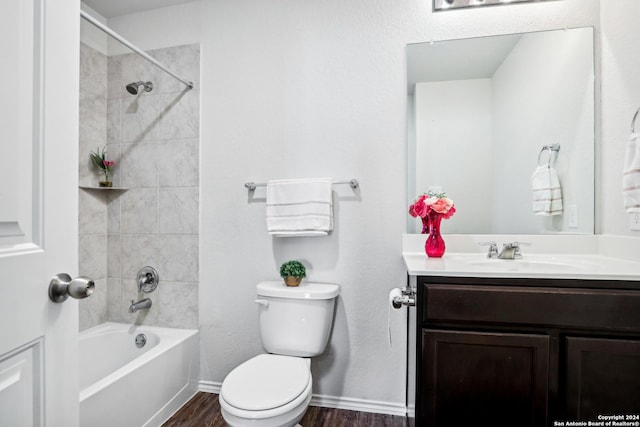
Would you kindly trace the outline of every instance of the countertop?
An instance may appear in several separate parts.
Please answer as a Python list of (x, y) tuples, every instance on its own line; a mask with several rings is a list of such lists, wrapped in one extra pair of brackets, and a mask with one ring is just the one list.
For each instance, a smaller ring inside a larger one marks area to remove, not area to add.
[[(408, 274), (414, 276), (483, 277), (508, 278), (531, 278), (601, 280), (625, 280), (640, 281), (640, 251), (637, 246), (640, 239), (610, 241), (611, 237), (602, 239), (598, 236), (580, 236), (573, 241), (571, 236), (547, 238), (538, 236), (491, 236), (470, 237), (449, 236), (448, 246), (452, 246), (453, 251), (448, 249), (442, 258), (428, 258), (421, 247), (424, 243), (424, 236), (416, 235), (405, 235), (403, 239), (403, 258)], [(527, 237), (535, 242), (531, 246), (522, 248), (523, 258), (514, 260), (490, 259), (486, 257), (486, 248), (477, 247), (477, 241), (498, 240), (502, 242), (515, 241), (525, 241)], [(616, 251), (611, 249), (621, 248), (620, 253), (626, 257), (616, 256)]]

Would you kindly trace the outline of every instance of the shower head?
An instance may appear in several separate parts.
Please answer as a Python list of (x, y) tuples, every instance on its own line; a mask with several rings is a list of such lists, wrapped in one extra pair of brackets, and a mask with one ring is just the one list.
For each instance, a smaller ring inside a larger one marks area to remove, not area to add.
[(153, 89), (153, 85), (152, 82), (145, 82), (140, 81), (136, 82), (133, 82), (127, 85), (126, 89), (129, 93), (133, 95), (137, 95), (139, 90), (139, 86), (143, 86), (145, 91), (149, 92)]

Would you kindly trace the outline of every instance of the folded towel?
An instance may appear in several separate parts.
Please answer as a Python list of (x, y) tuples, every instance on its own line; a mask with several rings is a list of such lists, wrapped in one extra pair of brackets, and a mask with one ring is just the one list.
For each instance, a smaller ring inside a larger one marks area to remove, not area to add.
[(269, 234), (281, 237), (304, 236), (326, 236), (333, 228), (332, 182), (331, 178), (317, 178), (313, 179), (268, 180), (266, 195), (266, 221)]
[(623, 173), (623, 196), (624, 206), (627, 212), (640, 212), (640, 134), (633, 133), (626, 145)]
[(533, 194), (533, 210), (534, 214), (547, 216), (558, 215), (562, 214), (563, 210), (561, 188), (557, 173), (555, 169), (549, 165), (537, 166), (531, 178), (531, 182)]

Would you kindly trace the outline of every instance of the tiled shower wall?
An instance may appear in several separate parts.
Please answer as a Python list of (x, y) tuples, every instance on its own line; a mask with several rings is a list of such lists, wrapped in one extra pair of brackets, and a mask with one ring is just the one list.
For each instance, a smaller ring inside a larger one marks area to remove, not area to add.
[[(113, 174), (114, 186), (129, 190), (81, 190), (80, 229), (80, 272), (105, 281), (103, 289), (95, 300), (88, 299), (81, 302), (81, 330), (107, 320), (121, 322), (195, 329), (198, 325), (199, 160), (199, 45), (188, 45), (149, 51), (151, 55), (179, 75), (194, 82), (195, 88), (187, 92), (184, 85), (135, 54), (112, 56), (105, 60), (82, 60), (81, 80), (105, 75), (107, 83), (99, 101), (85, 101), (84, 106), (81, 83), (81, 105), (92, 110), (95, 104), (99, 104), (97, 116), (104, 110), (104, 127), (99, 127), (100, 136), (104, 132), (109, 158), (117, 161)], [(84, 143), (81, 123), (80, 177), (82, 185), (96, 185), (99, 177), (91, 172), (88, 154), (97, 145), (88, 137)], [(136, 271), (146, 265), (153, 266), (159, 272), (160, 284), (154, 293), (142, 294), (137, 291)], [(124, 90), (127, 83), (152, 81), (154, 90), (133, 95)], [(151, 309), (128, 314), (129, 302), (149, 296), (153, 303)], [(91, 58), (102, 56), (84, 45), (81, 54)], [(104, 67), (94, 75), (93, 68)], [(86, 198), (87, 206), (81, 207)]]

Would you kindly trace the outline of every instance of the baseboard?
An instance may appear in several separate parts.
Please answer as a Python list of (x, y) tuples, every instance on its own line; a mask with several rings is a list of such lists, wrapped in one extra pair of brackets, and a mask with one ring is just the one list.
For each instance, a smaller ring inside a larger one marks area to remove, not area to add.
[(218, 394), (220, 393), (220, 391), (222, 383), (210, 381), (200, 380), (198, 390), (204, 392)]
[[(401, 416), (406, 416), (407, 410), (404, 404), (393, 402), (389, 402), (361, 399), (314, 394), (309, 405), (323, 407), (357, 411), (364, 412), (368, 412)], [(200, 380), (199, 385), (199, 391), (218, 394), (220, 393), (221, 383), (217, 382)]]
[(415, 418), (415, 404), (409, 404), (407, 410), (407, 414), (409, 418)]

